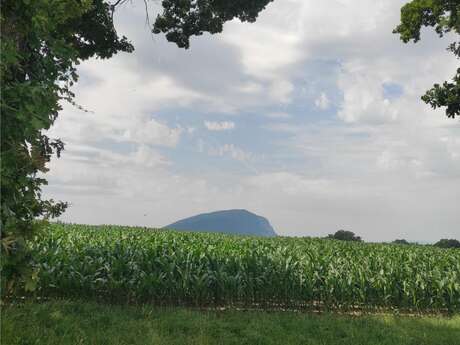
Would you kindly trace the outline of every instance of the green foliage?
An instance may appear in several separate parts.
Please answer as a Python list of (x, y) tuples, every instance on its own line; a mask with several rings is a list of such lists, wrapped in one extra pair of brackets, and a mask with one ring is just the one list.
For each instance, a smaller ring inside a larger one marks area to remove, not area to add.
[(189, 0), (166, 0), (162, 2), (163, 9), (163, 13), (157, 16), (153, 29), (153, 33), (164, 33), (169, 41), (176, 43), (178, 47), (184, 48), (188, 48), (190, 44), (190, 37), (193, 35), (202, 35), (205, 31), (213, 34), (222, 32), (224, 23), (235, 18), (242, 20), (240, 21), (254, 22), (259, 14), (272, 0), (234, 0), (230, 1), (220, 0), (201, 0), (197, 1)]
[(446, 107), (446, 115), (453, 118), (457, 115), (460, 115), (460, 68), (457, 69), (457, 73), (454, 77), (452, 82), (445, 82), (441, 85), (435, 84), (433, 88), (427, 91), (427, 92), (423, 97), (422, 95), (422, 100), (429, 104), (434, 108), (442, 107)]
[[(422, 27), (434, 27), (437, 34), (441, 37), (450, 32), (460, 34), (460, 2), (457, 0), (413, 0), (401, 8), (401, 22), (393, 32), (400, 34), (401, 40), (405, 43), (411, 41), (416, 42), (420, 40)], [(425, 103), (430, 104), (433, 108), (446, 107), (446, 115), (451, 118), (455, 118), (455, 116), (460, 116), (460, 69), (458, 69), (456, 74), (453, 78), (452, 82), (445, 82), (441, 85), (437, 84), (424, 95), (422, 99)], [(460, 58), (460, 42), (454, 42), (448, 48), (456, 57)]]
[(185, 233), (137, 228), (52, 224), (47, 231), (30, 243), (39, 271), (39, 277), (36, 295), (46, 297), (92, 298), (107, 301), (206, 306), (224, 305), (268, 307), (321, 308), (400, 308), (460, 310), (460, 251), (441, 249), (429, 246), (400, 246), (300, 238), (274, 238), (242, 237), (219, 234)]
[(30, 304), (8, 305), (3, 307), (1, 329), (2, 343), (10, 345), (73, 345), (77, 344), (94, 345), (108, 344), (113, 345), (203, 345), (207, 344), (230, 345), (405, 345), (457, 345), (460, 338), (460, 316), (449, 317), (421, 315), (417, 317), (392, 315), (341, 315), (325, 313), (317, 314), (280, 311), (265, 312), (258, 311), (216, 310), (207, 311), (178, 308), (162, 308), (146, 305), (119, 305), (94, 303), (82, 300), (72, 301), (61, 300)]
[(355, 235), (353, 232), (344, 230), (339, 230), (334, 234), (329, 234), (327, 238), (339, 240), (344, 241), (351, 241), (360, 242), (362, 241), (361, 237)]
[(441, 248), (460, 248), (460, 241), (453, 239), (442, 239), (436, 243), (435, 246)]
[(48, 182), (40, 175), (48, 171), (46, 165), (55, 153), (58, 157), (65, 146), (60, 139), (50, 139), (45, 133), (54, 123), (61, 108), (61, 101), (72, 101), (74, 95), (69, 88), (77, 81), (76, 64), (91, 57), (109, 58), (118, 51), (132, 51), (132, 46), (123, 38), (119, 38), (114, 30), (109, 6), (102, 0), (4, 0), (2, 4), (1, 19), (1, 57), (0, 80), (2, 86), (1, 105), (1, 184), (2, 292), (7, 293), (18, 283), (25, 283), (27, 288), (33, 288), (32, 280), (36, 275), (29, 264), (30, 254), (25, 252), (24, 241), (32, 236), (43, 222), (34, 222), (37, 217), (48, 219), (59, 215), (68, 207), (66, 203), (42, 199), (41, 187)]

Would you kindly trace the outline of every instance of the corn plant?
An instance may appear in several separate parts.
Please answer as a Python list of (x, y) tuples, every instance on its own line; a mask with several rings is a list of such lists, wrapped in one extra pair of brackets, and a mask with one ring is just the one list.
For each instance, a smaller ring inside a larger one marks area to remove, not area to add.
[(294, 308), (318, 306), (329, 308), (405, 308), (421, 310), (460, 310), (460, 249), (439, 249), (432, 246), (354, 243), (323, 239), (299, 238), (263, 238), (204, 233), (191, 233), (128, 227), (51, 224), (46, 231), (29, 244), (36, 260), (35, 264), (39, 270), (39, 284), (36, 295), (47, 296), (97, 298), (109, 301), (206, 306), (227, 305)]

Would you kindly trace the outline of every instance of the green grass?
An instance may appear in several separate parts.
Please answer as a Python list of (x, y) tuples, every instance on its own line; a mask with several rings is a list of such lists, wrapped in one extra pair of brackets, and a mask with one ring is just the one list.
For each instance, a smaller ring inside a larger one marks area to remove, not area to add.
[(187, 344), (260, 345), (280, 344), (285, 345), (296, 344), (335, 345), (342, 344), (391, 345), (456, 345), (460, 344), (460, 315), (449, 318), (429, 316), (418, 317), (379, 315), (352, 316), (332, 314), (306, 314), (290, 312), (203, 311), (177, 308), (160, 308), (146, 305), (142, 306), (121, 306), (78, 301), (57, 301), (52, 302), (2, 306), (1, 344), (17, 345), (48, 344), (65, 345), (86, 344), (103, 345), (140, 344), (171, 345)]

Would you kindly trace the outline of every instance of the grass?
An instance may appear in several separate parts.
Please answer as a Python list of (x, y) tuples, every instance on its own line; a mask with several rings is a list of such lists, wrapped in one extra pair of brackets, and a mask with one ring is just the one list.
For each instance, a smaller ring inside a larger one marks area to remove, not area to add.
[(205, 311), (177, 308), (159, 308), (148, 305), (140, 306), (128, 306), (101, 304), (79, 301), (53, 301), (44, 303), (26, 303), (22, 305), (6, 305), (2, 307), (1, 344), (18, 345), (34, 345), (45, 344), (49, 345), (92, 344), (96, 345), (147, 344), (164, 345), (200, 344), (244, 345), (296, 344), (335, 345), (342, 344), (391, 345), (460, 345), (460, 315), (449, 318), (432, 316), (414, 317), (390, 315), (373, 315), (355, 316), (331, 314), (313, 314), (289, 312), (221, 311)]

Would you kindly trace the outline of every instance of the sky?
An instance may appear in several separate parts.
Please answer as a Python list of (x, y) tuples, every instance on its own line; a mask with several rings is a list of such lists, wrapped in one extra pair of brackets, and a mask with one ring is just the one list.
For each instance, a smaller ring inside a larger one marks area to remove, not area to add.
[[(78, 66), (80, 78), (75, 88), (76, 102), (85, 108), (86, 113), (67, 103), (49, 134), (62, 139), (67, 145), (62, 157), (51, 162), (45, 196), (70, 202), (70, 207), (59, 220), (77, 223), (135, 225), (159, 227), (198, 213), (227, 209), (246, 209), (267, 218), (280, 236), (323, 236), (341, 229), (351, 230), (368, 241), (388, 241), (399, 238), (430, 243), (441, 238), (460, 238), (460, 214), (457, 209), (460, 192), (460, 121), (446, 118), (442, 110), (433, 110), (419, 99), (434, 83), (452, 78), (459, 62), (445, 49), (454, 37), (439, 38), (430, 30), (423, 30), (421, 42), (404, 44), (391, 32), (398, 23), (403, 0), (275, 0), (260, 15), (255, 23), (228, 22), (222, 34), (194, 37), (188, 50), (179, 49), (160, 35), (152, 35), (146, 23), (143, 1), (126, 3), (115, 15), (116, 29), (131, 40), (136, 50), (131, 54), (120, 54), (109, 60), (89, 60)], [(149, 2), (152, 19), (158, 10), (156, 2)]]

